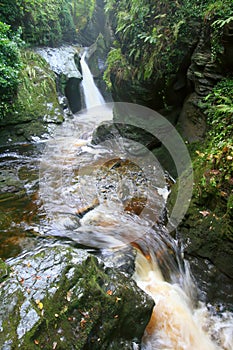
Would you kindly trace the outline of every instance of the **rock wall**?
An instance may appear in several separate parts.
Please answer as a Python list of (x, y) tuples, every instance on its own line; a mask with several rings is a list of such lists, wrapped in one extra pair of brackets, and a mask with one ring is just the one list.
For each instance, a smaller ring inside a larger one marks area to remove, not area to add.
[(21, 73), (21, 82), (18, 89), (17, 97), (14, 101), (12, 107), (12, 112), (5, 118), (0, 120), (0, 141), (3, 145), (10, 142), (31, 141), (43, 136), (47, 137), (54, 128), (59, 124), (63, 122), (63, 112), (59, 103), (56, 87), (56, 77), (49, 67), (45, 60), (30, 50), (22, 52), (22, 57), (24, 64), (24, 68)]
[[(232, 279), (233, 277), (233, 267), (232, 263), (233, 255), (233, 233), (231, 221), (233, 216), (228, 208), (231, 195), (225, 193), (225, 197), (221, 195), (221, 189), (225, 191), (218, 185), (213, 189), (212, 193), (205, 193), (204, 188), (200, 185), (204, 175), (216, 171), (221, 177), (221, 170), (214, 170), (214, 160), (212, 167), (204, 166), (198, 160), (198, 152), (205, 152), (207, 147), (211, 144), (211, 129), (214, 132), (215, 125), (207, 125), (205, 111), (203, 104), (204, 98), (210, 94), (217, 83), (221, 80), (231, 75), (233, 65), (233, 61), (230, 62), (229, 56), (233, 49), (233, 41), (232, 24), (230, 23), (225, 25), (221, 42), (222, 44), (222, 50), (218, 57), (213, 57), (213, 49), (211, 43), (211, 38), (208, 26), (204, 26), (202, 32), (199, 42), (191, 58), (191, 63), (187, 73), (187, 78), (192, 89), (191, 93), (187, 95), (180, 116), (178, 126), (183, 136), (189, 145), (194, 162), (194, 169), (195, 179), (193, 197), (188, 211), (182, 223), (180, 224), (179, 229), (183, 237), (185, 246), (185, 252), (191, 256), (206, 258), (210, 260), (215, 266), (219, 270)], [(230, 187), (229, 186), (226, 179), (226, 188)], [(195, 149), (199, 150), (195, 154)], [(174, 193), (176, 189), (174, 186)]]

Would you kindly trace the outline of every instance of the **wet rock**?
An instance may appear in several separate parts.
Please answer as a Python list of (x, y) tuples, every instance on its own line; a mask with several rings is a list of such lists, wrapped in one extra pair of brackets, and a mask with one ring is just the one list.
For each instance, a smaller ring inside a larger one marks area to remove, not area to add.
[(9, 113), (10, 115), (0, 120), (0, 143), (4, 145), (6, 143), (31, 141), (36, 137), (48, 137), (52, 130), (54, 128), (64, 120), (63, 113), (60, 107), (57, 95), (55, 74), (50, 69), (46, 61), (32, 51), (27, 50), (21, 53), (24, 66), (20, 78), (21, 82), (19, 86), (17, 96)]
[(78, 70), (75, 63), (74, 58), (74, 57), (77, 52), (77, 51), (74, 47), (70, 46), (60, 46), (62, 47), (54, 48), (48, 48), (37, 49), (36, 52), (40, 54), (46, 61), (49, 64), (51, 69), (58, 75), (63, 74), (69, 79), (69, 78), (73, 78), (82, 79), (81, 73)]
[[(206, 197), (199, 199), (194, 194), (187, 212), (184, 218), (178, 227), (184, 246), (184, 252), (188, 255), (194, 257), (199, 257), (207, 259), (213, 263), (217, 269), (230, 278), (233, 279), (233, 236), (232, 221), (228, 214), (224, 209), (225, 204), (218, 197), (217, 201), (215, 197), (210, 198)], [(168, 212), (173, 207), (177, 189), (176, 183), (172, 188), (171, 194), (168, 200)]]
[(180, 130), (181, 131), (183, 136), (187, 141), (192, 142), (198, 141), (202, 139), (203, 139), (206, 129), (206, 125), (205, 116), (202, 112), (200, 108), (198, 108), (198, 102), (200, 99), (198, 95), (194, 92), (195, 93), (190, 94), (185, 101), (183, 107), (179, 120)]
[(25, 194), (25, 190), (23, 185), (19, 178), (18, 178), (16, 170), (12, 169), (13, 170), (6, 169), (2, 169), (0, 172), (0, 199), (1, 201), (5, 199), (13, 197), (12, 196), (12, 194), (18, 194), (18, 196), (24, 195)]
[(97, 145), (107, 140), (116, 139), (120, 137), (120, 134), (116, 126), (116, 125), (111, 122), (105, 122), (101, 124), (94, 130), (92, 137), (92, 144)]
[(184, 221), (179, 227), (181, 233), (185, 244), (185, 251), (190, 255), (209, 259), (215, 266), (227, 276), (233, 279), (233, 266), (232, 262), (233, 256), (233, 232), (231, 223), (226, 218), (224, 219), (216, 216), (215, 213), (209, 210), (209, 214), (205, 217), (201, 214), (201, 210), (192, 202)]
[(78, 250), (65, 246), (58, 245), (51, 247), (44, 247), (32, 252), (7, 261), (11, 269), (11, 274), (1, 284), (0, 300), (1, 304), (0, 319), (0, 348), (5, 349), (12, 349), (21, 348), (25, 350), (40, 348), (97, 350), (112, 349), (132, 349), (132, 342), (139, 342), (143, 334), (145, 327), (149, 320), (153, 306), (153, 301), (139, 289), (134, 281), (114, 269), (105, 267), (97, 258), (82, 250)]
[(126, 123), (116, 123), (106, 122), (99, 125), (97, 129), (94, 132), (92, 138), (92, 143), (95, 145), (99, 144), (108, 140), (119, 139), (117, 138), (121, 137), (125, 139), (131, 140), (135, 143), (131, 143), (131, 147), (134, 146), (133, 150), (128, 149), (135, 154), (139, 154), (145, 152), (145, 147), (150, 150), (159, 146), (160, 142), (156, 137), (141, 127), (142, 128), (131, 125), (127, 125)]
[(107, 55), (110, 49), (110, 42), (106, 39), (108, 38), (101, 33), (100, 33), (97, 38), (93, 45), (89, 48), (87, 56), (88, 64), (94, 78), (96, 84), (104, 98), (105, 101), (108, 102), (112, 101), (112, 99), (110, 91), (109, 91), (103, 78), (104, 72), (106, 69), (106, 63)]
[(196, 48), (193, 53), (191, 59), (191, 63), (187, 71), (187, 79), (192, 90), (190, 94), (185, 99), (179, 119), (180, 130), (185, 139), (190, 142), (195, 142), (204, 138), (206, 127), (206, 122), (204, 114), (200, 105), (203, 103), (203, 98), (211, 92), (216, 83), (222, 79), (224, 75), (224, 69), (220, 61), (213, 61), (210, 46), (205, 43), (209, 38), (209, 33), (206, 26), (203, 30)]
[(82, 76), (80, 70), (76, 67), (79, 67), (78, 48), (71, 46), (62, 46), (57, 48), (44, 48), (35, 50), (48, 62), (53, 72), (55, 73), (58, 79), (58, 86), (61, 93), (66, 96), (71, 110), (74, 113), (78, 112), (81, 108), (81, 101), (80, 84), (82, 80)]

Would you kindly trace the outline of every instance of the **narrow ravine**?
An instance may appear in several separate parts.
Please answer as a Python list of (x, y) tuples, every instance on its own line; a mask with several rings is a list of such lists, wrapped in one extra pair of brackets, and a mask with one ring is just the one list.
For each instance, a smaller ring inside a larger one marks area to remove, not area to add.
[[(75, 115), (73, 119), (67, 121), (58, 129), (53, 139), (49, 141), (42, 158), (40, 169), (40, 194), (48, 219), (47, 234), (68, 237), (79, 244), (108, 251), (118, 250), (128, 245), (135, 247), (137, 252), (134, 277), (138, 285), (154, 299), (155, 305), (153, 313), (144, 335), (142, 349), (147, 350), (203, 350), (232, 349), (232, 315), (229, 313), (222, 318), (210, 314), (206, 306), (198, 301), (195, 284), (191, 276), (188, 264), (182, 260), (177, 241), (173, 239), (159, 221), (166, 203), (168, 191), (165, 175), (159, 165), (149, 168), (144, 155), (134, 158), (130, 152), (131, 145), (119, 135), (96, 145), (92, 143), (93, 131), (103, 123), (113, 123), (112, 104), (104, 104), (104, 100), (96, 86), (85, 59), (86, 52), (81, 59), (83, 79), (82, 84), (84, 92), (87, 110)], [(154, 178), (152, 183), (148, 179)]]

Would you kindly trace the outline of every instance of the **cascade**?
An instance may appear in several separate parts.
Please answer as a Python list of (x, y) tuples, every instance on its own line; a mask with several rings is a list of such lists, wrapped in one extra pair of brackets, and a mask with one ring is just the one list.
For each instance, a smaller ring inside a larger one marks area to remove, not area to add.
[(103, 97), (99, 90), (95, 84), (92, 74), (87, 64), (85, 59), (86, 55), (86, 51), (85, 51), (82, 56), (80, 61), (82, 72), (83, 77), (82, 84), (84, 95), (85, 100), (86, 108), (89, 109), (98, 105), (103, 105), (105, 102)]
[[(143, 339), (142, 349), (147, 350), (221, 350), (209, 337), (205, 328), (208, 322), (208, 315), (205, 307), (200, 305), (197, 309), (193, 307), (193, 301), (189, 296), (182, 283), (169, 283), (164, 279), (158, 264), (156, 253), (151, 250), (149, 257), (146, 257), (139, 251), (136, 258), (135, 265), (136, 265), (134, 277), (139, 287), (154, 299), (155, 304), (150, 321), (146, 329)], [(190, 284), (188, 288), (195, 287)]]
[[(47, 212), (50, 212), (54, 226), (50, 231), (59, 230), (69, 238), (81, 244), (105, 250), (116, 250), (130, 244), (137, 250), (134, 278), (139, 287), (151, 296), (155, 302), (154, 310), (143, 339), (142, 350), (215, 350), (219, 349), (232, 350), (232, 314), (227, 319), (228, 325), (209, 314), (205, 306), (193, 307), (195, 300), (192, 300), (192, 290), (195, 286), (190, 276), (188, 268), (183, 271), (176, 250), (177, 242), (164, 231), (160, 231), (153, 227), (142, 239), (142, 232), (146, 227), (151, 225), (149, 216), (142, 217), (134, 212), (133, 205), (129, 214), (121, 198), (123, 185), (128, 184), (128, 188), (137, 188), (137, 192), (133, 199), (140, 197), (140, 187), (144, 191), (147, 185), (143, 178), (135, 179), (135, 174), (138, 170), (129, 162), (128, 167), (132, 166), (132, 173), (124, 168), (129, 153), (125, 153), (120, 140), (116, 139), (107, 143), (95, 146), (91, 145), (91, 139), (93, 131), (101, 122), (112, 120), (112, 109), (104, 105), (104, 99), (95, 85), (89, 68), (86, 62), (84, 53), (81, 59), (81, 64), (83, 76), (83, 87), (87, 110), (66, 122), (48, 146), (41, 168), (41, 189)], [(157, 169), (153, 169), (153, 177), (159, 183), (154, 185), (149, 203), (153, 211), (159, 205), (161, 209), (164, 202), (159, 194), (163, 183), (160, 178), (164, 175)], [(214, 343), (210, 336), (214, 334), (218, 341)], [(75, 227), (77, 220), (77, 211), (79, 215), (79, 225)], [(106, 156), (113, 162), (106, 161)], [(143, 171), (143, 161), (141, 166)], [(108, 168), (104, 167), (107, 163)]]

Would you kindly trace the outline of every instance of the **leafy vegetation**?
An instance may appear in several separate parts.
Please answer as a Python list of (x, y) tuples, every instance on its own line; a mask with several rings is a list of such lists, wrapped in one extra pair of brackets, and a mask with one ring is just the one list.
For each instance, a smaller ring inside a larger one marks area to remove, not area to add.
[(95, 7), (95, 0), (72, 0), (71, 3), (71, 11), (76, 30), (78, 32), (84, 29), (88, 22), (92, 17)]
[(22, 28), (23, 39), (27, 42), (34, 45), (55, 45), (59, 44), (63, 41), (71, 41), (75, 39), (76, 35), (76, 31), (83, 29), (92, 15), (95, 4), (95, 0), (89, 1), (85, 0), (8, 0), (1, 0), (1, 8), (0, 20), (12, 25), (16, 30), (20, 25)]
[[(113, 50), (120, 48), (126, 70), (130, 69), (132, 79), (136, 79), (142, 81), (148, 81), (155, 78), (164, 77), (168, 80), (172, 78), (177, 72), (182, 61), (195, 44), (195, 36), (198, 41), (201, 24), (211, 25), (212, 44), (213, 56), (219, 51), (216, 45), (220, 46), (221, 37), (225, 23), (227, 23), (231, 20), (233, 12), (233, 2), (230, 0), (223, 1), (217, 0), (218, 1), (209, 0), (205, 2), (198, 0), (163, 1), (149, 2), (145, 0), (141, 1), (131, 0), (120, 0), (116, 2), (112, 0), (106, 0), (106, 4), (105, 8), (115, 26), (115, 34), (116, 40)], [(110, 82), (111, 71), (117, 71), (117, 66), (122, 64), (112, 60), (113, 56), (111, 52), (108, 62), (108, 74), (104, 75), (109, 86)]]
[[(106, 11), (109, 13), (116, 13), (117, 18), (115, 32), (117, 42), (121, 49), (125, 59), (131, 67), (133, 76), (138, 79), (147, 80), (151, 78), (153, 74), (162, 75), (165, 69), (168, 74), (175, 73), (178, 66), (177, 61), (183, 60), (184, 50), (189, 50), (189, 46), (194, 31), (198, 32), (197, 24), (194, 20), (201, 16), (202, 2), (198, 0), (194, 2), (189, 1), (175, 2), (164, 1), (154, 2), (149, 2), (145, 0), (141, 2), (134, 0), (121, 0), (115, 3), (111, 0), (106, 0)], [(112, 62), (107, 62), (110, 66)]]
[(130, 71), (128, 66), (127, 68), (127, 62), (123, 54), (122, 53), (120, 48), (115, 48), (113, 49), (112, 49), (108, 56), (108, 61), (107, 59), (108, 64), (107, 68), (104, 73), (104, 79), (106, 82), (109, 89), (112, 85), (110, 76), (113, 72), (114, 73), (116, 80), (116, 82), (120, 84), (123, 80), (127, 79), (131, 76), (129, 75)]
[(227, 25), (233, 22), (233, 1), (229, 0), (224, 1), (218, 0), (216, 1), (211, 1), (204, 11), (204, 19), (210, 23), (210, 33), (211, 43), (212, 59), (215, 60), (218, 58), (219, 54), (223, 54), (223, 39), (224, 31)]
[(23, 42), (20, 37), (28, 44), (33, 46), (42, 45), (58, 45), (65, 41), (71, 41), (75, 40), (77, 32), (83, 29), (91, 17), (95, 7), (95, 0), (88, 1), (86, 0), (1, 0), (0, 23), (0, 95), (0, 117), (8, 116), (12, 110), (12, 105), (17, 92), (17, 88), (20, 80), (19, 76), (22, 66), (20, 50)]
[[(64, 0), (16, 0), (14, 1), (2, 0), (2, 5), (3, 9), (1, 13), (1, 20), (12, 25), (15, 29), (21, 26), (23, 33), (23, 39), (27, 42), (38, 45), (54, 45), (61, 42), (64, 37), (68, 39), (74, 37), (75, 29), (72, 20), (70, 8), (68, 2)], [(13, 14), (8, 17), (9, 13), (13, 12)]]
[(22, 67), (22, 62), (21, 60), (19, 47), (23, 44), (20, 38), (20, 30), (16, 33), (12, 33), (10, 26), (0, 22), (0, 97), (0, 118), (4, 117), (9, 111), (11, 107), (11, 104), (16, 93), (19, 82), (19, 74)]
[(205, 200), (209, 198), (213, 200), (214, 205), (218, 202), (224, 204), (225, 211), (232, 214), (233, 207), (232, 203), (233, 167), (233, 142), (232, 138), (233, 132), (233, 80), (229, 78), (223, 80), (217, 84), (211, 93), (206, 97), (204, 99), (202, 106), (207, 117), (208, 128), (209, 128), (203, 151), (197, 150), (198, 159), (196, 162), (196, 167), (205, 171), (199, 179), (198, 188), (198, 195), (202, 197)]

